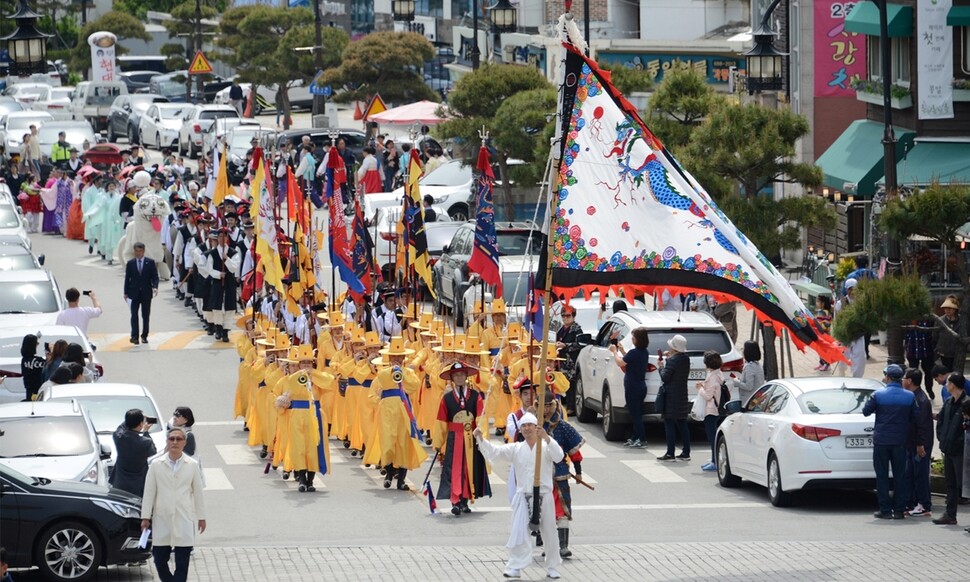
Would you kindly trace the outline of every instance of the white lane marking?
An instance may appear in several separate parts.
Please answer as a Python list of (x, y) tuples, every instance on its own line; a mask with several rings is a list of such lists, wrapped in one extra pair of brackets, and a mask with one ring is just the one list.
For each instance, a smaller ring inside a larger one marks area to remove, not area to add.
[(262, 461), (258, 459), (254, 451), (248, 445), (238, 444), (232, 444), (230, 445), (216, 445), (216, 448), (226, 465), (246, 465), (251, 464), (255, 465), (262, 464)]
[[(573, 505), (572, 510), (578, 511), (621, 510), (625, 511), (636, 510), (650, 511), (667, 510), (698, 510), (721, 509), (748, 509), (767, 508), (766, 504), (760, 503), (700, 503), (698, 504), (631, 504), (609, 505)], [(511, 512), (511, 507), (489, 507), (473, 506), (475, 512)]]
[(207, 491), (222, 490), (233, 490), (234, 488), (225, 473), (221, 468), (203, 468), (205, 483), (204, 489)]
[(607, 458), (604, 454), (593, 447), (587, 442), (580, 448), (580, 452), (581, 452), (584, 459), (603, 458)]
[(242, 429), (243, 423), (242, 419), (237, 420), (219, 421), (201, 421), (195, 422), (193, 426), (224, 426), (237, 425)]
[(652, 460), (636, 460), (634, 461), (620, 461), (625, 465), (652, 483), (675, 483), (687, 481), (673, 471), (662, 465), (660, 461)]

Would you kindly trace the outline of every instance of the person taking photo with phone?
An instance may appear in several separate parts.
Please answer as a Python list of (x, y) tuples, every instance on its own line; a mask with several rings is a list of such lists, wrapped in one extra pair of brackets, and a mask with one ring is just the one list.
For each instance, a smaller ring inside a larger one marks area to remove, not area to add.
[(65, 297), (68, 303), (67, 307), (58, 313), (56, 321), (56, 325), (70, 325), (78, 327), (86, 336), (88, 333), (88, 324), (91, 319), (100, 317), (103, 312), (102, 307), (95, 293), (90, 290), (86, 290), (82, 293), (90, 298), (92, 305), (82, 307), (78, 305), (82, 294), (77, 289), (72, 287), (65, 292)]
[(112, 486), (129, 492), (140, 497), (143, 495), (148, 467), (148, 459), (157, 453), (154, 443), (148, 433), (150, 427), (158, 422), (156, 418), (146, 417), (140, 409), (131, 409), (126, 412), (124, 421), (113, 434), (115, 448), (116, 462), (112, 473), (109, 478), (109, 482)]

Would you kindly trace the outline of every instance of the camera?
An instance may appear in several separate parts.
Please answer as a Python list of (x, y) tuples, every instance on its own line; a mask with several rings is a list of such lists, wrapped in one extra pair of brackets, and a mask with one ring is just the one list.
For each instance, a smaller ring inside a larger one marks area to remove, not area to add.
[(617, 338), (613, 338), (611, 339), (610, 340), (610, 344), (616, 346), (618, 346), (618, 340)]
[(45, 351), (49, 352), (51, 349), (50, 343), (49, 342), (45, 342), (44, 345)]
[(90, 296), (91, 292), (91, 290), (84, 290), (83, 292), (82, 290), (82, 295), (86, 296)]

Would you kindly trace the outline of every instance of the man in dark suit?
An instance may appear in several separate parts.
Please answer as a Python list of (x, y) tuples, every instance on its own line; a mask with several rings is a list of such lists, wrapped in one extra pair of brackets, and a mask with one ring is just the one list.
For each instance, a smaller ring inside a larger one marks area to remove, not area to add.
[(136, 242), (133, 247), (135, 258), (129, 260), (126, 266), (124, 286), (124, 297), (126, 301), (130, 301), (131, 319), (131, 335), (130, 342), (137, 345), (139, 341), (139, 331), (138, 312), (140, 307), (142, 319), (142, 326), (141, 343), (148, 343), (149, 323), (152, 298), (157, 295), (159, 279), (155, 261), (145, 256), (145, 245), (140, 242)]

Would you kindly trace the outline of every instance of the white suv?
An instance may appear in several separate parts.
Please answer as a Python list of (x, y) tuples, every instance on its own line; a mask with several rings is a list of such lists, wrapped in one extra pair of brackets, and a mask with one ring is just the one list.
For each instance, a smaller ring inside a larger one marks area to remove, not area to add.
[(692, 383), (707, 377), (702, 355), (708, 350), (715, 350), (722, 356), (724, 372), (740, 372), (743, 364), (742, 355), (736, 350), (723, 326), (708, 314), (699, 312), (645, 311), (622, 311), (612, 315), (593, 337), (592, 343), (582, 349), (577, 359), (576, 413), (580, 422), (592, 422), (602, 413), (605, 438), (611, 442), (625, 439), (627, 427), (631, 420), (626, 405), (623, 383), (623, 374), (609, 350), (611, 335), (618, 332), (618, 340), (626, 350), (633, 349), (631, 331), (638, 327), (646, 327), (649, 333), (649, 362), (646, 376), (647, 394), (644, 400), (643, 411), (645, 420), (656, 420), (655, 400), (661, 383), (657, 366), (658, 350), (668, 350), (667, 341), (677, 333), (685, 337), (691, 362), (688, 391), (691, 401), (696, 394), (692, 389)]
[(203, 150), (203, 133), (216, 119), (229, 117), (234, 118), (239, 118), (238, 112), (232, 107), (228, 105), (201, 105), (190, 108), (182, 119), (182, 124), (179, 132), (177, 145), (180, 156), (185, 151), (190, 158), (197, 158)]

